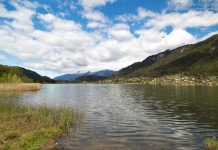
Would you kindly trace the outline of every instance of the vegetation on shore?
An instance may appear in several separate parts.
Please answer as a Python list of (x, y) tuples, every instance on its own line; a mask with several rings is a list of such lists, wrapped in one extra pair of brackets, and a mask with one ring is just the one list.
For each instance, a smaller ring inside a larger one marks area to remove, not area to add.
[(42, 88), (42, 84), (38, 83), (0, 83), (0, 91), (31, 91), (40, 90)]
[(23, 150), (36, 150), (41, 149), (46, 142), (49, 138), (54, 138), (68, 131), (70, 127), (74, 127), (79, 124), (82, 120), (82, 114), (75, 110), (71, 108), (63, 107), (57, 107), (39, 106), (21, 106), (17, 104), (4, 102), (5, 101), (0, 101), (0, 123), (1, 121), (0, 128), (0, 149), (5, 150), (17, 149), (18, 150), (22, 149)]
[(158, 77), (154, 78), (149, 77), (133, 78), (116, 78), (108, 79), (97, 83), (103, 83), (107, 84), (114, 83), (118, 83), (123, 84), (121, 83), (143, 84), (160, 85), (207, 85), (211, 86), (214, 85), (218, 85), (218, 78), (217, 76), (203, 77), (187, 76), (180, 74), (174, 74), (176, 75), (171, 75)]
[(70, 82), (75, 83), (89, 83), (93, 82), (100, 81), (107, 79), (108, 79), (108, 77), (102, 76), (88, 75), (90, 76), (82, 76)]
[(218, 150), (218, 140), (214, 137), (212, 138), (208, 138), (204, 141), (205, 149), (206, 150)]

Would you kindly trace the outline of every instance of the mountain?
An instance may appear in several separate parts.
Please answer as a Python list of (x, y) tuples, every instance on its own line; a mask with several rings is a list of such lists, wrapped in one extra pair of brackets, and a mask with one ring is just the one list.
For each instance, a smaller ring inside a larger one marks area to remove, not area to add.
[(78, 78), (73, 81), (75, 83), (88, 82), (92, 82), (104, 80), (108, 78), (109, 77), (103, 76), (89, 75), (87, 76), (82, 76)]
[(97, 76), (107, 77), (111, 77), (115, 72), (113, 70), (109, 70), (108, 69), (104, 70), (92, 73), (92, 75)]
[(116, 78), (123, 78), (146, 77), (158, 77), (166, 75), (181, 74), (193, 76), (218, 76), (218, 34), (217, 34), (205, 40), (195, 44), (187, 45), (177, 48), (173, 50), (168, 50), (164, 52), (154, 55), (147, 57), (144, 61), (135, 63), (127, 67), (122, 69), (116, 73), (113, 77)]
[(60, 76), (54, 78), (54, 80), (63, 81), (71, 81), (76, 79), (80, 77), (88, 76), (93, 75), (93, 76), (106, 77), (111, 77), (115, 72), (111, 70), (100, 70), (102, 71), (94, 72), (89, 72), (91, 71), (84, 73), (80, 73), (80, 72), (72, 74), (67, 74)]
[(55, 77), (54, 80), (61, 81), (69, 81), (74, 80), (82, 76), (92, 75), (91, 74), (90, 72), (83, 73), (77, 72), (79, 73), (70, 74), (66, 74), (59, 76)]
[(14, 66), (10, 66), (0, 65), (0, 83), (7, 82), (26, 82), (31, 83), (31, 82), (48, 83), (55, 83), (55, 80), (51, 79), (50, 78), (46, 76), (42, 76), (35, 72), (21, 67)]

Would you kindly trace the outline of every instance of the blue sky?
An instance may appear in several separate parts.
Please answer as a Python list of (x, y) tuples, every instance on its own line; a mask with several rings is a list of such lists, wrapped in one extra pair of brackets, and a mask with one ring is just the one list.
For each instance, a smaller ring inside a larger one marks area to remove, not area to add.
[(0, 0), (0, 64), (21, 66), (38, 72), (43, 75), (47, 75), (53, 77), (61, 74), (78, 72), (93, 71), (108, 69), (118, 70), (137, 61), (141, 61), (150, 55), (158, 53), (168, 49), (172, 49), (182, 45), (195, 43), (207, 38), (218, 32), (218, 0), (120, 0), (33, 0), (29, 1), (21, 0)]

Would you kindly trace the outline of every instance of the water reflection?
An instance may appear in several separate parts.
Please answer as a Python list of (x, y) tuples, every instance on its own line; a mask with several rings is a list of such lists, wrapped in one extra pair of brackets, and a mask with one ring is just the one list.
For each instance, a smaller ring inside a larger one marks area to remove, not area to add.
[(71, 135), (67, 140), (59, 139), (59, 141), (65, 149), (120, 149), (129, 149), (138, 150), (142, 149), (163, 150), (176, 150), (203, 149), (202, 141), (206, 136), (211, 135), (218, 136), (218, 100), (218, 87), (186, 86), (159, 86), (137, 85), (83, 85), (78, 84), (74, 85), (45, 85), (41, 91), (24, 93), (18, 97), (21, 104), (36, 104), (63, 105), (72, 106), (80, 109), (85, 115), (83, 129), (75, 131), (72, 129)]

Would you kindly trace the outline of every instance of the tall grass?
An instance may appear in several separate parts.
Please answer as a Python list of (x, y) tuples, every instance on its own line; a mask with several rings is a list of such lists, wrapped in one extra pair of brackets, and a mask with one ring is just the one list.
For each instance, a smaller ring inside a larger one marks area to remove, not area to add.
[(65, 107), (49, 107), (45, 105), (33, 107), (34, 106), (21, 106), (17, 104), (8, 103), (0, 101), (0, 149), (41, 149), (43, 144), (49, 139), (47, 138), (52, 138), (61, 134), (61, 133), (68, 132), (69, 128), (77, 126), (82, 120), (82, 114), (75, 110), (71, 108)]
[(214, 137), (212, 138), (208, 138), (204, 141), (205, 149), (206, 150), (218, 150), (218, 142), (216, 138)]
[(0, 91), (29, 91), (40, 90), (42, 87), (43, 86), (39, 83), (1, 83), (0, 86)]

